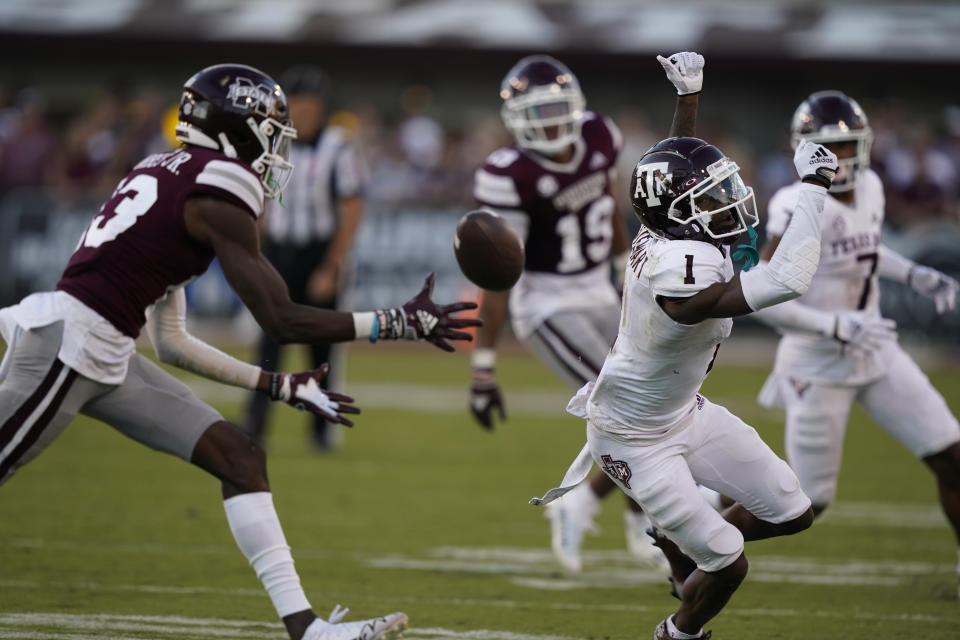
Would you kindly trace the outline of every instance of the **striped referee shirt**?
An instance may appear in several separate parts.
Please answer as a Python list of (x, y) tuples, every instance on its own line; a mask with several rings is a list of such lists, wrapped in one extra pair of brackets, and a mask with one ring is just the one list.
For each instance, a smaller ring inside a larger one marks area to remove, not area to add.
[(367, 176), (354, 145), (349, 141), (347, 132), (339, 126), (329, 126), (321, 132), (315, 144), (291, 144), (291, 159), (295, 168), (291, 179), (280, 199), (268, 200), (266, 208), (265, 232), (274, 243), (301, 246), (316, 241), (329, 241), (337, 226), (337, 204), (341, 199), (361, 195), (366, 185)]

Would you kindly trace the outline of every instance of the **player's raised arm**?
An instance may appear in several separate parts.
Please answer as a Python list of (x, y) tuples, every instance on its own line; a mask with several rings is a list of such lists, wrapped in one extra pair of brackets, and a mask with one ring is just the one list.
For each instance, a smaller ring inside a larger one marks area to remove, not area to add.
[(446, 351), (454, 350), (447, 340), (472, 340), (472, 335), (459, 329), (480, 325), (480, 320), (454, 317), (456, 312), (477, 308), (473, 302), (459, 302), (447, 305), (437, 305), (432, 301), (433, 273), (428, 277), (424, 287), (415, 297), (400, 307), (359, 313), (342, 313), (294, 303), (291, 299), (284, 281), (260, 251), (258, 229), (252, 216), (244, 209), (216, 197), (191, 197), (184, 206), (184, 217), (188, 231), (195, 240), (214, 249), (228, 281), (263, 329), (281, 343), (337, 342), (358, 339), (394, 339), (425, 340)]
[(820, 253), (820, 217), (827, 191), (838, 167), (836, 156), (820, 144), (806, 142), (798, 146), (793, 160), (803, 183), (793, 216), (776, 250), (768, 263), (742, 273), (725, 282), (718, 282), (687, 298), (662, 299), (661, 306), (672, 319), (683, 324), (695, 324), (707, 318), (734, 317), (799, 297), (807, 290), (818, 265)]
[(702, 91), (704, 60), (703, 56), (694, 52), (679, 52), (666, 57), (657, 55), (657, 59), (663, 67), (670, 82), (675, 86), (678, 95), (669, 137), (694, 137), (696, 133), (696, 122), (699, 99), (699, 95)]

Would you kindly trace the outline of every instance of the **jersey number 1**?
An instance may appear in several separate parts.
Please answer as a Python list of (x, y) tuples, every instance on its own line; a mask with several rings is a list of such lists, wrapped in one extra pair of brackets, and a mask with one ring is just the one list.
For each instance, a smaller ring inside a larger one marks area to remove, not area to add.
[(125, 196), (115, 205), (112, 216), (108, 218), (109, 213), (102, 213), (94, 217), (84, 236), (83, 246), (95, 248), (114, 239), (133, 225), (137, 219), (149, 210), (157, 200), (157, 189), (158, 181), (156, 177), (145, 174), (140, 174), (126, 181), (122, 182), (115, 192), (113, 196)]

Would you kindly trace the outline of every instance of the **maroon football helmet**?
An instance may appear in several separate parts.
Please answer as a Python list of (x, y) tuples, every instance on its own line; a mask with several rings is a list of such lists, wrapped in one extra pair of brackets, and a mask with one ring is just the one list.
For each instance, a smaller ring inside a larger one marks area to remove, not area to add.
[(635, 167), (630, 185), (631, 203), (640, 221), (656, 235), (669, 239), (702, 240), (718, 246), (733, 243), (747, 228), (759, 224), (753, 190), (745, 185), (739, 175), (739, 166), (714, 146), (698, 138), (680, 137), (665, 139), (647, 151)]
[(177, 139), (187, 144), (218, 150), (231, 158), (237, 158), (249, 164), (259, 175), (267, 197), (277, 197), (289, 181), (293, 168), (289, 160), (289, 143), (298, 136), (289, 118), (287, 100), (282, 88), (266, 74), (252, 67), (239, 64), (218, 64), (204, 69), (192, 76), (185, 84), (179, 107), (179, 121), (175, 131)]
[(585, 106), (585, 99), (575, 76), (564, 64), (547, 55), (534, 55), (521, 59), (508, 72), (501, 84), (500, 96), (504, 101), (501, 111), (501, 117), (519, 146), (548, 154), (561, 151), (580, 137), (581, 127)]
[(833, 143), (856, 142), (856, 153), (854, 157), (838, 159), (839, 168), (829, 190), (834, 193), (853, 190), (860, 171), (868, 167), (870, 162), (870, 152), (873, 136), (866, 114), (856, 101), (839, 91), (820, 91), (810, 95), (797, 108), (791, 121), (791, 143), (794, 150), (804, 139), (826, 145)]

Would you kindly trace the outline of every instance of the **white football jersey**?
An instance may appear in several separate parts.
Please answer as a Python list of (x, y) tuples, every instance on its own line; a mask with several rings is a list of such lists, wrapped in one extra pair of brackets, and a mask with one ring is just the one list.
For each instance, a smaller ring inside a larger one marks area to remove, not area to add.
[[(882, 183), (876, 173), (868, 169), (861, 172), (856, 184), (854, 202), (852, 207), (829, 195), (826, 199), (821, 222), (822, 238), (820, 263), (808, 290), (797, 302), (825, 311), (860, 310), (879, 316), (879, 295), (877, 270), (885, 203)], [(858, 384), (882, 375), (884, 368), (876, 354), (867, 354), (844, 347), (833, 338), (796, 332), (786, 332), (778, 350), (776, 371), (796, 377)], [(767, 236), (782, 236), (796, 205), (801, 182), (796, 182), (777, 191), (768, 204)]]
[(649, 441), (660, 439), (676, 429), (685, 426), (700, 399), (697, 392), (710, 369), (720, 345), (730, 334), (733, 322), (730, 318), (709, 319), (694, 325), (683, 325), (672, 320), (663, 310), (657, 300), (659, 296), (670, 298), (689, 297), (715, 283), (729, 281), (734, 275), (734, 269), (728, 253), (706, 242), (660, 239), (644, 228), (634, 239), (625, 279), (623, 305), (618, 337), (604, 364), (587, 405), (587, 413), (592, 425), (623, 439)]

